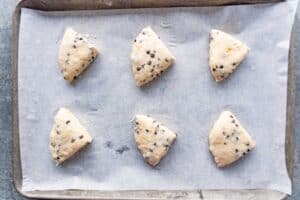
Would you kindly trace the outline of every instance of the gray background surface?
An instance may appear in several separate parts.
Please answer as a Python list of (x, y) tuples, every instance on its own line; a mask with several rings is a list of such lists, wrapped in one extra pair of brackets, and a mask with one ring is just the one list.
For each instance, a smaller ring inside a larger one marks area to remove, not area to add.
[[(11, 156), (12, 152), (11, 113), (11, 98), (10, 94), (11, 84), (11, 23), (11, 15), (16, 2), (15, 0), (1, 0), (0, 9), (0, 103), (0, 167), (0, 199), (23, 199), (15, 191), (12, 181), (12, 177)], [(300, 153), (300, 117), (300, 104), (299, 100), (300, 82), (299, 80), (300, 76), (299, 70), (297, 70), (297, 75), (298, 79), (297, 84), (297, 92), (295, 124), (296, 124), (295, 141), (296, 152), (295, 153), (295, 161), (293, 183), (293, 194), (290, 199), (300, 199), (300, 163), (298, 154)], [(300, 33), (299, 24), (299, 12), (296, 21), (296, 33)], [(299, 60), (299, 52), (296, 55), (297, 64)], [(298, 36), (297, 47), (300, 43), (300, 40)]]

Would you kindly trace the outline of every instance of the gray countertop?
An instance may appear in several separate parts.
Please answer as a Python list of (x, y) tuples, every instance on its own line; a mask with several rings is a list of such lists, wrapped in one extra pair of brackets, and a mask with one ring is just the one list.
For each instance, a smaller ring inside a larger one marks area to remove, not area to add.
[[(12, 24), (11, 15), (18, 0), (1, 0), (0, 3), (0, 199), (26, 199), (17, 193), (14, 187), (12, 177), (12, 132), (11, 125), (12, 121), (11, 112), (11, 93), (10, 95), (11, 87), (11, 38), (12, 32), (11, 28)], [(295, 125), (295, 140), (294, 138), (295, 146), (294, 171), (292, 179), (293, 185), (293, 191), (292, 196), (288, 199), (300, 199), (300, 127), (300, 71), (297, 67), (296, 98)], [(296, 17), (295, 28), (296, 34), (300, 34), (300, 12), (298, 12)], [(296, 59), (297, 63), (300, 63), (300, 50), (296, 54)], [(296, 48), (300, 45), (300, 37), (297, 37)]]

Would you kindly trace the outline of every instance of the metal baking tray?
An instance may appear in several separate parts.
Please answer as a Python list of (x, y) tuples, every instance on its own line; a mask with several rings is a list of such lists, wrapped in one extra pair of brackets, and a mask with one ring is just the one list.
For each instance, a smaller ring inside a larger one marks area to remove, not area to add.
[[(13, 121), (12, 125), (13, 135), (13, 178), (15, 186), (18, 192), (24, 196), (32, 198), (49, 199), (144, 199), (235, 199), (284, 199), (288, 196), (283, 193), (269, 190), (194, 190), (185, 191), (181, 190), (167, 191), (156, 191), (152, 190), (143, 191), (139, 190), (135, 191), (112, 191), (90, 190), (74, 190), (52, 191), (34, 191), (26, 192), (22, 190), (22, 173), (19, 141), (18, 106), (18, 42), (19, 28), (21, 12), (21, 8), (27, 8), (39, 10), (49, 11), (88, 10), (113, 9), (155, 8), (166, 7), (216, 6), (221, 5), (275, 2), (281, 0), (188, 0), (184, 1), (178, 0), (164, 0), (160, 1), (154, 0), (21, 0), (17, 5), (13, 15), (12, 68), (12, 117)], [(286, 126), (286, 160), (289, 176), (292, 177), (293, 159), (293, 143), (295, 92), (295, 76), (296, 72), (295, 53), (296, 51), (295, 46), (296, 36), (293, 30), (290, 45), (289, 58), (288, 81), (287, 110), (286, 117), (287, 121)]]

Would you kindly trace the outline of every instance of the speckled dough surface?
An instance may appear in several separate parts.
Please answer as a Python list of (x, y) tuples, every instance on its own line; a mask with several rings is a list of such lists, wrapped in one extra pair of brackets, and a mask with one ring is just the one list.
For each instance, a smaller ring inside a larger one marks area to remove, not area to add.
[(255, 142), (250, 136), (247, 132), (242, 126), (238, 120), (234, 115), (234, 114), (229, 111), (223, 111), (216, 122), (215, 122), (211, 131), (209, 137), (210, 150), (213, 156), (215, 161), (219, 167), (223, 167), (228, 165), (234, 162), (249, 153), (255, 146)]
[(86, 37), (70, 28), (66, 28), (59, 50), (59, 63), (61, 71), (65, 80), (71, 82), (77, 78), (96, 58), (98, 54), (98, 50), (93, 44), (89, 43)]
[(221, 81), (230, 75), (241, 63), (245, 58), (250, 49), (243, 43), (229, 34), (222, 31), (213, 29), (210, 36), (209, 59), (209, 63), (211, 72), (213, 76), (217, 82)]
[(176, 138), (177, 135), (167, 127), (158, 121), (150, 117), (143, 115), (136, 115), (135, 124), (135, 131), (134, 135), (137, 146), (139, 150), (144, 158), (150, 165), (155, 166), (159, 163), (162, 158), (166, 155), (170, 147)]
[(83, 127), (79, 121), (70, 111), (65, 108), (61, 108), (56, 115), (54, 120), (54, 124), (50, 134), (50, 142), (49, 146), (53, 160), (58, 164), (59, 164), (70, 158), (88, 144), (92, 142), (92, 138), (88, 132), (85, 127)]
[(130, 56), (132, 63), (132, 68), (134, 76), (137, 86), (141, 86), (151, 81), (157, 77), (161, 76), (163, 72), (167, 70), (175, 61), (175, 58), (154, 31), (149, 27), (145, 27), (141, 32), (134, 41), (132, 48), (131, 56)]

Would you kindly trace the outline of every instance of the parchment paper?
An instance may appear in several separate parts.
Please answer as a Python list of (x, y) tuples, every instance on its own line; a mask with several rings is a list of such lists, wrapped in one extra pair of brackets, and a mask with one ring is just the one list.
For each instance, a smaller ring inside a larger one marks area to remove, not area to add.
[[(285, 137), (288, 55), (290, 37), (297, 1), (291, 0), (283, 3), (259, 5), (248, 5), (204, 8), (179, 8), (58, 12), (44, 12), (22, 8), (19, 42), (19, 118), (23, 187), (24, 191), (39, 190), (89, 189), (98, 190), (129, 190), (238, 189), (272, 189), (291, 194), (291, 183), (287, 173), (284, 148)], [(258, 144), (255, 150), (232, 166), (222, 169), (217, 168), (208, 149), (208, 134), (219, 114), (226, 109), (233, 111)], [(165, 74), (142, 89), (135, 86), (129, 56), (133, 41), (142, 28), (149, 25), (153, 28), (177, 58), (176, 64)], [(55, 114), (61, 106), (69, 108), (87, 128), (93, 137), (93, 143), (75, 157), (57, 168), (51, 159), (48, 147), (49, 135)], [(99, 46), (101, 54), (87, 71), (72, 86), (63, 80), (57, 61), (59, 42), (67, 25), (82, 33), (88, 34), (91, 40)], [(148, 114), (159, 120), (178, 133), (178, 138), (167, 155), (155, 169), (147, 165), (136, 148), (133, 136), (133, 118), (136, 113)], [(246, 43), (251, 49), (247, 58), (229, 79), (221, 83), (215, 83), (209, 71), (208, 58), (209, 32), (213, 28), (220, 29), (232, 34)]]

